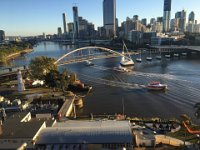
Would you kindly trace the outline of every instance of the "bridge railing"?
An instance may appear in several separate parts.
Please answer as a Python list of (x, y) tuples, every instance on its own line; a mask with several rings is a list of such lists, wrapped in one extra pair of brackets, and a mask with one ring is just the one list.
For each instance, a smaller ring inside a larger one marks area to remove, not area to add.
[[(81, 55), (84, 56), (81, 54), (85, 54), (83, 53), (88, 52), (87, 55), (91, 53), (92, 54), (97, 55), (94, 53), (101, 51), (105, 51), (106, 53), (104, 54), (108, 54), (112, 53), (113, 55), (117, 55), (127, 57), (127, 58), (129, 57), (121, 53), (108, 48), (95, 46), (86, 46), (88, 47), (84, 47), (73, 50), (64, 55), (55, 61), (54, 64), (56, 64), (60, 62), (60, 61), (65, 59), (66, 58), (71, 55), (72, 56), (76, 53), (80, 51)], [(93, 51), (92, 53), (90, 52)]]

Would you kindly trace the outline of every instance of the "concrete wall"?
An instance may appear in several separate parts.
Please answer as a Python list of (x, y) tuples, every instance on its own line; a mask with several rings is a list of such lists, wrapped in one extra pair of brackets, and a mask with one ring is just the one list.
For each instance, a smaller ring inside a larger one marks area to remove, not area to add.
[[(156, 144), (162, 143), (165, 144), (175, 146), (179, 147), (178, 146), (184, 145), (184, 143), (183, 141), (173, 138), (169, 137), (170, 136), (160, 135), (155, 135), (156, 140)], [(187, 145), (192, 145), (188, 142), (185, 143)]]

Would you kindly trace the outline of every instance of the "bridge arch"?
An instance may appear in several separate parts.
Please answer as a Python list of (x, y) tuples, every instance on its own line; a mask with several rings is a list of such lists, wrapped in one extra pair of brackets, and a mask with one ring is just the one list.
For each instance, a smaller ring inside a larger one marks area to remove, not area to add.
[(93, 46), (86, 46), (88, 47), (84, 47), (76, 49), (64, 55), (55, 61), (54, 64), (58, 64), (61, 60), (70, 55), (78, 51), (92, 49), (96, 48), (94, 49), (98, 49), (112, 53), (117, 55), (126, 57), (128, 59), (130, 58), (128, 57), (123, 54), (116, 51), (114, 51), (111, 49), (103, 47)]

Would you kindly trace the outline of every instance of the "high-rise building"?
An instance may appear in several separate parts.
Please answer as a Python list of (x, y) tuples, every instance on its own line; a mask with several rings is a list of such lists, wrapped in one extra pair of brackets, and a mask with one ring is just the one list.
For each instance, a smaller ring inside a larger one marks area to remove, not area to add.
[(153, 23), (157, 20), (155, 18), (151, 18), (150, 20), (150, 24), (155, 24)]
[(128, 40), (135, 44), (141, 44), (142, 34), (142, 32), (141, 31), (131, 30), (130, 32), (129, 30), (128, 39)]
[(71, 22), (67, 24), (68, 28), (68, 35), (72, 40), (74, 37), (74, 24), (75, 23)]
[(61, 38), (62, 36), (62, 31), (61, 27), (58, 27), (57, 32), (58, 37)]
[(181, 11), (176, 13), (175, 16), (176, 24), (178, 31), (185, 32), (186, 30), (186, 11), (184, 10)]
[(69, 23), (68, 24), (68, 31), (72, 33), (74, 30), (74, 24), (75, 23), (71, 22)]
[(135, 31), (146, 32), (146, 26), (141, 23), (140, 21), (136, 21), (132, 19), (128, 18), (127, 17), (126, 21), (122, 22), (122, 30), (124, 34), (124, 38), (128, 39), (129, 37), (129, 32), (133, 30)]
[(181, 18), (181, 11), (177, 12), (175, 14), (175, 19), (180, 18)]
[(46, 35), (44, 31), (43, 34), (43, 39), (46, 39)]
[(134, 21), (138, 21), (139, 20), (139, 16), (138, 15), (134, 15), (133, 18)]
[(186, 11), (184, 10), (181, 11), (180, 25), (180, 31), (185, 32), (186, 30)]
[(190, 23), (194, 24), (195, 20), (195, 15), (193, 11), (189, 14), (188, 23)]
[(5, 40), (5, 32), (2, 30), (0, 30), (0, 42), (1, 42)]
[(78, 11), (78, 7), (76, 6), (73, 7), (73, 11), (74, 25), (74, 37), (77, 38), (79, 37), (79, 22)]
[(103, 3), (103, 20), (104, 28), (106, 29), (106, 33), (107, 37), (115, 37), (116, 35), (116, 0), (104, 0)]
[(158, 22), (162, 23), (163, 21), (163, 17), (157, 17), (157, 22)]
[(195, 24), (194, 24), (190, 22), (189, 22), (187, 26), (187, 32), (192, 33), (194, 32), (194, 28)]
[(94, 24), (87, 22), (89, 21), (83, 18), (84, 17), (79, 17), (79, 39), (90, 39), (95, 38), (95, 29)]
[(176, 19), (171, 19), (170, 23), (170, 27), (171, 31), (177, 31), (177, 23)]
[(146, 26), (147, 24), (147, 19), (145, 18), (144, 17), (141, 21), (142, 24)]
[(100, 38), (104, 39), (106, 36), (106, 31), (104, 27), (98, 27), (98, 34), (99, 38)]
[(171, 11), (171, 0), (164, 0), (164, 6), (163, 21), (163, 32), (168, 32), (170, 29), (170, 25)]
[(116, 33), (119, 26), (119, 22), (117, 17), (115, 23), (116, 29)]
[(68, 33), (68, 29), (66, 19), (66, 15), (67, 14), (63, 13), (63, 24), (64, 34)]
[(191, 33), (195, 33), (194, 32), (195, 23), (194, 25), (195, 22), (195, 15), (193, 11), (189, 14), (187, 28), (187, 32)]
[(178, 12), (176, 12), (175, 15), (175, 24), (174, 28), (176, 31), (180, 31), (181, 29), (180, 30), (181, 26), (180, 23), (181, 25), (181, 13), (183, 12), (180, 11)]
[(156, 23), (155, 21), (153, 25), (152, 26), (151, 31), (158, 32), (162, 32), (163, 30), (163, 23), (161, 22), (156, 21)]

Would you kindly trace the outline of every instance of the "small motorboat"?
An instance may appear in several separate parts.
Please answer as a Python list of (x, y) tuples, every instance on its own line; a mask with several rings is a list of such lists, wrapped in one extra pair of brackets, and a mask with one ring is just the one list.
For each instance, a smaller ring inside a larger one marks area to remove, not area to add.
[(87, 66), (93, 66), (95, 64), (91, 62), (92, 61), (87, 60), (85, 61)]
[(168, 54), (164, 56), (166, 57), (164, 58), (170, 59), (172, 57), (170, 56), (172, 55)]
[(152, 57), (146, 57), (147, 62), (148, 61), (152, 61)]
[(178, 53), (174, 53), (174, 57), (179, 57), (179, 54)]
[(184, 52), (180, 54), (182, 54), (182, 56), (187, 56), (187, 54), (188, 53)]
[(158, 60), (162, 60), (162, 56), (160, 48), (159, 50), (160, 54), (156, 56), (157, 61)]
[(147, 62), (148, 61), (152, 61), (151, 50), (150, 48), (149, 52), (149, 56), (146, 57)]
[(166, 90), (167, 89), (167, 85), (166, 84), (162, 84), (159, 82), (151, 82), (147, 85), (147, 89), (150, 90)]
[(143, 52), (140, 52), (140, 57), (136, 58), (136, 62), (141, 63), (142, 62), (141, 53)]
[(136, 58), (136, 62), (137, 62), (141, 63), (142, 61), (142, 59), (140, 58)]
[(120, 66), (116, 67), (113, 68), (113, 70), (120, 72), (124, 72), (122, 73), (127, 72), (131, 72), (131, 70), (127, 68)]
[(161, 57), (163, 56), (160, 55), (156, 56), (157, 61), (158, 60), (161, 60), (163, 58)]

